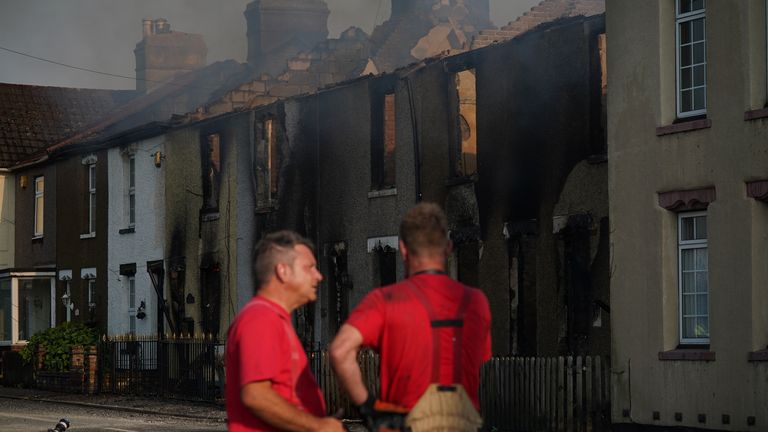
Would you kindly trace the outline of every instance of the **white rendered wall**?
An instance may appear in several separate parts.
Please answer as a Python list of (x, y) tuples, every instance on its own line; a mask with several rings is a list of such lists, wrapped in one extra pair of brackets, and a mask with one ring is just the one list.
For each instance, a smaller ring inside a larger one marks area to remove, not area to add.
[[(116, 147), (109, 150), (108, 155), (109, 183), (108, 234), (108, 291), (109, 295), (108, 330), (109, 335), (129, 333), (129, 305), (127, 284), (128, 277), (120, 275), (120, 265), (136, 263), (135, 281), (136, 301), (137, 310), (141, 301), (145, 302), (146, 319), (136, 320), (136, 334), (155, 334), (157, 327), (157, 296), (147, 271), (147, 261), (164, 260), (165, 213), (164, 182), (164, 167), (155, 167), (153, 155), (158, 151), (164, 153), (164, 137), (160, 136), (134, 143), (128, 146)], [(135, 221), (134, 232), (119, 233), (129, 227), (127, 192), (128, 188), (127, 157), (126, 152), (132, 152), (135, 156)]]

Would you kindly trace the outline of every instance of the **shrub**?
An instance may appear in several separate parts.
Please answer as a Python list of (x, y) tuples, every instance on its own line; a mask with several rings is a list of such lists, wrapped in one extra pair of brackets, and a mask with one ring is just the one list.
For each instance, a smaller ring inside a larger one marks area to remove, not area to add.
[(44, 365), (47, 370), (58, 371), (65, 371), (69, 369), (70, 365), (71, 355), (70, 351), (73, 346), (80, 345), (84, 346), (91, 345), (95, 345), (98, 341), (98, 334), (96, 330), (80, 323), (70, 322), (65, 322), (54, 328), (47, 329), (41, 332), (34, 334), (28, 341), (27, 345), (22, 349), (20, 353), (25, 363), (31, 362), (39, 346), (44, 346), (46, 351)]

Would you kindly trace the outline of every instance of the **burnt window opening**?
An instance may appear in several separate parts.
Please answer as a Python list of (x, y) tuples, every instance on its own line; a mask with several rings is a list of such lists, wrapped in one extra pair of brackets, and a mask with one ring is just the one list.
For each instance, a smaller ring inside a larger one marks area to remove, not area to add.
[(327, 309), (328, 311), (329, 335), (334, 335), (346, 320), (349, 313), (349, 294), (352, 288), (348, 270), (347, 247), (345, 242), (339, 242), (329, 245), (328, 260), (328, 282), (329, 292)]
[(470, 240), (455, 245), (456, 253), (456, 259), (457, 279), (464, 284), (475, 287), (479, 285), (479, 267), (480, 245), (479, 241), (475, 240)]
[(452, 170), (458, 177), (471, 176), (477, 173), (477, 115), (476, 77), (474, 68), (455, 73), (455, 86), (457, 103), (456, 124), (457, 137), (455, 146), (451, 156)]
[(203, 202), (203, 206), (201, 210), (204, 213), (218, 213), (219, 209), (220, 179), (221, 181), (221, 157), (220, 134), (209, 134), (204, 137), (201, 144), (202, 180)]
[(389, 245), (378, 245), (373, 248), (374, 266), (374, 276), (379, 279), (374, 281), (374, 286), (384, 286), (392, 284), (396, 282), (396, 270), (397, 250)]
[(257, 140), (254, 168), (256, 175), (256, 184), (257, 206), (262, 207), (269, 206), (278, 199), (279, 185), (279, 174), (283, 158), (278, 143), (278, 129), (275, 117), (268, 117), (258, 122), (256, 130)]
[(200, 323), (203, 333), (207, 334), (211, 334), (218, 338), (220, 327), (221, 284), (221, 269), (218, 262), (214, 262), (201, 266), (201, 300), (199, 304), (201, 317)]
[(372, 131), (371, 150), (371, 174), (372, 190), (380, 190), (392, 188), (396, 187), (396, 164), (395, 159), (396, 137), (396, 121), (395, 98), (394, 93), (384, 94), (383, 101), (381, 105), (382, 112), (379, 114), (374, 113), (375, 119)]

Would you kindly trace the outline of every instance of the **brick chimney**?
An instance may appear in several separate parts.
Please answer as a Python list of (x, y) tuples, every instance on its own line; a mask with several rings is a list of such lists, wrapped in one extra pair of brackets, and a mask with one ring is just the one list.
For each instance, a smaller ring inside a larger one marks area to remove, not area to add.
[(161, 18), (154, 20), (145, 18), (142, 22), (143, 39), (136, 46), (134, 51), (136, 60), (136, 89), (147, 94), (178, 74), (188, 72), (206, 66), (207, 48), (201, 35), (171, 31), (170, 25), (167, 20)]
[(247, 5), (244, 15), (247, 21), (248, 55), (247, 62), (260, 73), (268, 73), (275, 76), (286, 70), (287, 61), (301, 51), (311, 50), (318, 42), (326, 40), (328, 33), (327, 20), (330, 12), (324, 0), (255, 0)]

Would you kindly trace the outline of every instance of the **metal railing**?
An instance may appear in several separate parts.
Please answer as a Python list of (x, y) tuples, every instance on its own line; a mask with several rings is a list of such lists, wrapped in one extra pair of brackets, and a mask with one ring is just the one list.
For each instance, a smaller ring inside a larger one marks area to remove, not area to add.
[(127, 336), (103, 337), (100, 346), (101, 360), (100, 391), (118, 394), (153, 395), (190, 400), (213, 400), (223, 397), (224, 378), (223, 357), (224, 344), (211, 337), (167, 337), (125, 335)]

